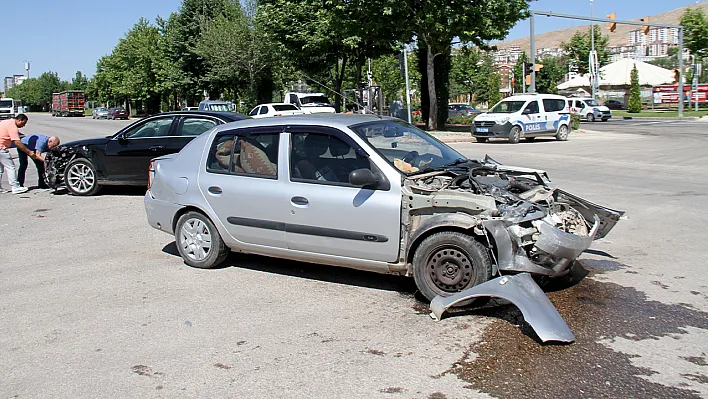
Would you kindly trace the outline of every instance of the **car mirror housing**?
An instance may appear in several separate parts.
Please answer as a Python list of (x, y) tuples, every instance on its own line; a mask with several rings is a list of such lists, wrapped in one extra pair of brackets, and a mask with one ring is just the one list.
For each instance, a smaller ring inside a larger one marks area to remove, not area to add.
[(374, 186), (378, 185), (379, 179), (369, 169), (364, 168), (360, 169), (357, 169), (349, 173), (349, 183), (357, 187)]

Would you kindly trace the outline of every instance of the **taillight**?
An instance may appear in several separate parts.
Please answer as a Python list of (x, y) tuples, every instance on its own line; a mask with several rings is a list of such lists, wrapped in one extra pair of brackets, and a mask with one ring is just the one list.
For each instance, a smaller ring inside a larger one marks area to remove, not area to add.
[(148, 180), (148, 185), (147, 189), (150, 190), (152, 182), (154, 178), (155, 169), (154, 168), (154, 160), (151, 160), (149, 165)]

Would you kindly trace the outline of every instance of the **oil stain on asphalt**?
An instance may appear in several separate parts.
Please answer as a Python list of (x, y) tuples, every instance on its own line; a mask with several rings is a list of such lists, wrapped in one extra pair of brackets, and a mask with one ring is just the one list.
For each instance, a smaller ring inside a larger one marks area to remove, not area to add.
[(488, 316), (498, 318), (487, 329), (481, 341), (471, 346), (468, 351), (447, 373), (453, 373), (470, 383), (470, 387), (497, 397), (514, 398), (690, 398), (699, 397), (697, 392), (654, 383), (642, 378), (651, 375), (654, 371), (632, 365), (632, 356), (617, 352), (602, 344), (600, 340), (618, 337), (634, 340), (654, 339), (672, 334), (683, 334), (681, 327), (691, 326), (708, 330), (708, 313), (677, 305), (670, 305), (647, 299), (643, 293), (634, 289), (585, 277), (625, 267), (617, 262), (586, 260), (581, 264), (577, 263), (568, 277), (545, 284), (543, 288), (578, 340), (572, 345), (543, 345), (515, 306), (507, 305), (453, 311), (452, 316), (463, 314)]

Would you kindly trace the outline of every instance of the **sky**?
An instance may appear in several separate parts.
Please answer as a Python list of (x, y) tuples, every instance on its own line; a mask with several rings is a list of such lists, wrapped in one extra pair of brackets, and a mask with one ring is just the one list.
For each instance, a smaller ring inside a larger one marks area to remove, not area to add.
[[(124, 0), (118, 1), (74, 0), (23, 0), (0, 14), (0, 29), (4, 32), (3, 37), (12, 37), (12, 46), (4, 47), (0, 60), (0, 77), (24, 73), (24, 60), (31, 61), (30, 77), (36, 77), (47, 71), (57, 72), (62, 79), (70, 81), (78, 70), (89, 76), (94, 75), (97, 60), (102, 56), (110, 53), (121, 37), (142, 17), (153, 21), (159, 16), (166, 18), (179, 8), (180, 0)], [(696, 3), (696, 0), (594, 0), (594, 15), (600, 17), (615, 12), (618, 19), (631, 19), (656, 14)], [(590, 0), (539, 0), (531, 3), (531, 9), (578, 15), (590, 15)], [(584, 24), (579, 21), (556, 18), (537, 18), (535, 30), (540, 33)], [(518, 23), (510, 32), (508, 40), (528, 36), (529, 24), (527, 20)]]

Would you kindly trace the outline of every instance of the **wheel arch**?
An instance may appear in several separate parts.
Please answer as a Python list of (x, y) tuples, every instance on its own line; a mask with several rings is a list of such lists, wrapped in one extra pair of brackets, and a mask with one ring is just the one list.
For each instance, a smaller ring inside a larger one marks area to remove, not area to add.
[(484, 245), (489, 249), (490, 245), (485, 235), (481, 235), (474, 232), (474, 227), (477, 226), (484, 228), (481, 224), (481, 220), (471, 215), (470, 214), (442, 214), (431, 217), (421, 224), (419, 228), (414, 231), (408, 242), (409, 242), (406, 255), (406, 259), (408, 263), (412, 263), (415, 252), (423, 241), (428, 237), (436, 233), (449, 231), (463, 233), (469, 235)]
[(175, 232), (177, 223), (182, 216), (190, 211), (194, 211), (200, 213), (210, 220), (216, 227), (216, 225), (212, 219), (208, 214), (198, 207), (193, 205), (188, 205), (179, 209), (175, 214), (171, 223), (172, 231)]

